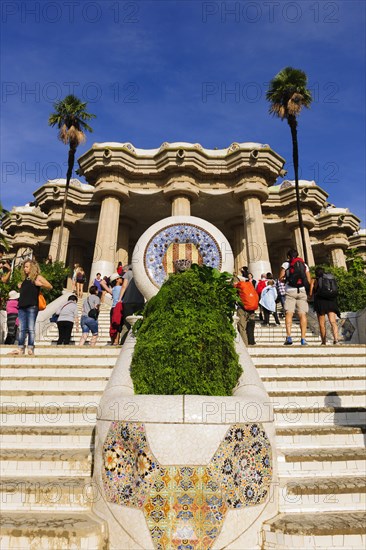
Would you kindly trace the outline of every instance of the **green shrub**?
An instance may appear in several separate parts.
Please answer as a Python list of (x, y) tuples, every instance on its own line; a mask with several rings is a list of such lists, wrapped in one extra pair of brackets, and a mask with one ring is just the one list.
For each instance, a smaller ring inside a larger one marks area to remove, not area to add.
[[(47, 303), (49, 303), (59, 297), (62, 293), (67, 277), (70, 273), (70, 268), (65, 268), (63, 262), (55, 262), (52, 264), (40, 264), (41, 273), (53, 286), (52, 290), (42, 289), (42, 292), (46, 299)], [(18, 284), (22, 281), (20, 269), (15, 268), (8, 283), (1, 285), (0, 292), (1, 308), (5, 310), (6, 303), (10, 290), (14, 290), (19, 291)]]
[(189, 270), (180, 274), (172, 275), (163, 285), (156, 296), (149, 301), (143, 312), (144, 318), (137, 331), (137, 339), (131, 367), (131, 374), (134, 384), (135, 392), (139, 394), (159, 394), (170, 395), (181, 394), (204, 395), (230, 395), (242, 372), (234, 346), (235, 332), (232, 325), (232, 316), (238, 292), (232, 287), (229, 274), (223, 274), (206, 266), (200, 267), (195, 265)]

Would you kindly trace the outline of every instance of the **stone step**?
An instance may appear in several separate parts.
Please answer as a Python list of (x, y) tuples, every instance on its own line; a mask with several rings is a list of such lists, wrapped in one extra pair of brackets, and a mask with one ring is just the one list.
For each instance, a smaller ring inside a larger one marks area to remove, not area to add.
[(104, 386), (97, 390), (51, 390), (34, 390), (30, 391), (26, 390), (6, 390), (1, 392), (1, 398), (2, 404), (8, 407), (11, 402), (19, 406), (23, 404), (43, 407), (49, 405), (58, 408), (72, 405), (80, 407), (93, 406), (97, 407), (103, 394)]
[(90, 513), (68, 512), (60, 512), (55, 510), (51, 513), (31, 511), (27, 513), (2, 511), (1, 526), (1, 550), (58, 550), (62, 549), (73, 550), (105, 550), (108, 546), (108, 529), (105, 522)]
[(50, 403), (45, 405), (38, 403), (29, 404), (9, 402), (3, 402), (1, 409), (1, 420), (2, 426), (15, 426), (19, 427), (23, 426), (29, 428), (33, 427), (37, 428), (41, 426), (54, 426), (59, 424), (72, 427), (73, 425), (82, 426), (95, 426), (99, 404), (91, 402), (83, 405)]
[(95, 483), (89, 477), (77, 476), (35, 476), (27, 475), (23, 478), (3, 475), (0, 481), (0, 489), (2, 506), (2, 510), (12, 510), (16, 511), (35, 510), (49, 510), (54, 509), (60, 511), (87, 511), (95, 499), (100, 497), (98, 489)]
[[(320, 357), (329, 358), (330, 355), (343, 355), (348, 357), (355, 356), (360, 356), (364, 358), (364, 364), (366, 364), (365, 355), (365, 346), (361, 345), (338, 345), (334, 346), (321, 346), (316, 350), (316, 354), (314, 354), (314, 350), (309, 350), (308, 346), (296, 346), (296, 357), (303, 356)], [(293, 356), (291, 351), (295, 346), (273, 346), (269, 353), (268, 347), (256, 346), (250, 346), (248, 349), (249, 354), (253, 357), (266, 356), (270, 358), (279, 356), (279, 357)]]
[(0, 427), (0, 448), (5, 449), (13, 449), (22, 447), (29, 449), (38, 449), (40, 446), (45, 449), (75, 448), (76, 449), (89, 447), (93, 442), (95, 427), (95, 423), (85, 423), (80, 425), (75, 423), (71, 424), (61, 424), (53, 425), (47, 424), (40, 424), (28, 426), (24, 424), (20, 426), (8, 425)]
[(0, 449), (0, 475), (21, 478), (28, 475), (34, 476), (44, 476), (46, 471), (47, 476), (84, 476), (91, 477), (92, 457), (89, 447), (82, 449), (68, 448), (62, 449), (49, 449), (39, 448), (31, 449), (27, 448), (5, 449)]
[(317, 403), (315, 399), (313, 406), (307, 407), (303, 407), (294, 402), (289, 404), (284, 407), (274, 404), (275, 421), (277, 426), (300, 424), (336, 425), (347, 426), (358, 426), (365, 424), (366, 416), (366, 408), (356, 406), (346, 407), (338, 407), (324, 406), (321, 402)]
[[(88, 376), (82, 377), (63, 378), (59, 377), (50, 379), (46, 376), (41, 377), (21, 378), (17, 377), (6, 378), (0, 377), (1, 387), (1, 395), (9, 395), (11, 391), (14, 394), (25, 391), (34, 393), (36, 395), (41, 391), (52, 393), (62, 390), (62, 392), (72, 392), (76, 387), (83, 388), (82, 392), (84, 393), (94, 391), (103, 391), (109, 379), (109, 376), (94, 378), (89, 378)], [(16, 384), (17, 392), (13, 390), (15, 383)]]
[(114, 366), (107, 364), (96, 368), (89, 366), (80, 367), (79, 365), (71, 365), (67, 367), (60, 365), (40, 365), (23, 367), (23, 365), (1, 366), (2, 377), (0, 377), (1, 387), (2, 381), (11, 380), (26, 380), (33, 381), (46, 379), (51, 381), (68, 380), (80, 381), (86, 378), (91, 379), (100, 379), (109, 378)]
[(313, 445), (319, 448), (333, 447), (347, 445), (354, 447), (363, 445), (366, 438), (366, 427), (363, 425), (359, 426), (319, 425), (300, 425), (296, 424), (291, 426), (285, 425), (276, 427), (276, 440), (279, 447), (295, 448), (299, 450), (302, 448), (308, 448)]
[(294, 389), (295, 391), (302, 390), (307, 390), (311, 391), (326, 387), (328, 391), (327, 393), (342, 390), (366, 389), (366, 374), (359, 376), (349, 376), (341, 375), (337, 376), (333, 375), (313, 376), (286, 376), (263, 376), (262, 380), (265, 385), (267, 391), (286, 390)]
[(305, 448), (293, 450), (293, 448), (279, 448), (278, 463), (280, 477), (298, 475), (296, 476), (330, 475), (334, 476), (341, 475), (349, 475), (352, 473), (355, 475), (364, 475), (366, 464), (366, 450), (362, 447), (313, 448)]
[(1, 366), (3, 367), (7, 366), (32, 367), (38, 366), (42, 367), (51, 366), (57, 366), (64, 367), (68, 366), (73, 367), (86, 367), (91, 366), (91, 361), (94, 367), (99, 366), (114, 366), (116, 361), (116, 357), (100, 354), (96, 354), (93, 358), (86, 356), (58, 355), (51, 355), (47, 356), (37, 354), (33, 356), (1, 356)]
[(315, 348), (309, 349), (307, 346), (308, 355), (301, 354), (297, 354), (297, 348), (291, 348), (296, 350), (296, 358), (291, 354), (267, 356), (263, 354), (259, 356), (252, 356), (254, 362), (257, 367), (269, 365), (274, 366), (280, 365), (283, 366), (290, 366), (297, 369), (304, 368), (313, 368), (339, 366), (345, 365), (350, 367), (361, 366), (365, 368), (366, 364), (365, 355), (361, 354), (356, 355), (340, 354), (334, 355), (330, 353), (326, 356), (315, 354), (317, 355), (311, 355)]
[(258, 365), (256, 360), (254, 360), (258, 373), (262, 379), (271, 377), (275, 378), (279, 376), (286, 377), (292, 377), (301, 373), (305, 381), (309, 375), (310, 379), (316, 376), (328, 376), (331, 374), (335, 376), (364, 376), (365, 371), (365, 367), (363, 364), (353, 365), (340, 365), (335, 362), (333, 364), (321, 365), (311, 364), (298, 366), (294, 364), (290, 365), (286, 364), (277, 364), (271, 365), (270, 363)]
[(282, 407), (296, 403), (296, 406), (303, 407), (313, 407), (318, 405), (328, 407), (365, 407), (366, 405), (366, 389), (356, 389), (340, 390), (336, 392), (329, 392), (328, 390), (320, 389), (290, 389), (277, 388), (279, 389), (267, 391), (273, 403), (276, 403), (276, 406)]
[(322, 477), (304, 478), (297, 478), (292, 476), (287, 478), (280, 478), (280, 493), (279, 506), (280, 512), (292, 511), (295, 512), (311, 511), (332, 512), (339, 510), (364, 511), (366, 504), (366, 480), (365, 476)]
[(263, 537), (262, 550), (292, 550), (296, 549), (337, 550), (364, 550), (366, 541), (365, 532), (366, 512), (359, 512), (337, 511), (338, 512), (310, 513), (292, 513), (280, 514), (264, 523), (262, 531)]
[(1, 361), (7, 357), (13, 359), (21, 360), (28, 359), (32, 360), (40, 356), (54, 356), (58, 357), (62, 356), (73, 357), (93, 357), (97, 356), (112, 357), (118, 357), (122, 347), (114, 346), (93, 347), (86, 345), (80, 347), (78, 346), (58, 346), (40, 345), (36, 347), (36, 356), (32, 357), (24, 356), (16, 356), (14, 357), (8, 356), (8, 353), (16, 349), (16, 346), (6, 346), (2, 345), (0, 348), (0, 353)]

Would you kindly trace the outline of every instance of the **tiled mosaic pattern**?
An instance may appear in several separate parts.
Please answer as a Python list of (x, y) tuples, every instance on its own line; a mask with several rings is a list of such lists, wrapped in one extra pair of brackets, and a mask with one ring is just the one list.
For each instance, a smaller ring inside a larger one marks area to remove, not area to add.
[(227, 432), (209, 464), (205, 466), (161, 466), (152, 454), (147, 441), (143, 423), (121, 422), (113, 422), (106, 437), (103, 452), (104, 463), (102, 473), (105, 494), (108, 501), (125, 506), (142, 508), (156, 550), (207, 550), (211, 548), (221, 529), (228, 508), (241, 508), (263, 503), (267, 497), (272, 476), (272, 460), (270, 442), (260, 424), (235, 424)]
[(169, 273), (167, 269), (169, 265), (169, 259), (166, 258), (168, 252), (171, 253), (170, 245), (174, 244), (191, 245), (177, 249), (182, 256), (173, 259), (191, 259), (189, 256), (197, 253), (197, 257), (201, 259), (202, 263), (208, 266), (219, 269), (221, 268), (222, 260), (221, 250), (217, 242), (207, 231), (192, 224), (185, 223), (183, 224), (174, 224), (166, 227), (158, 232), (152, 237), (147, 246), (144, 257), (144, 264), (146, 272), (155, 286), (160, 287)]

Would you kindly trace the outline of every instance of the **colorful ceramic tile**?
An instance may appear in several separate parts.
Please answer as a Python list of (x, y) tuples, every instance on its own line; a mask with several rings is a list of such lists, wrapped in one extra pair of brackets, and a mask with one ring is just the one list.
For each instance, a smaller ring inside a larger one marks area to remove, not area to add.
[[(170, 257), (174, 252), (177, 257), (173, 259), (190, 259), (214, 268), (221, 269), (222, 261), (222, 256), (220, 247), (212, 235), (205, 230), (192, 224), (186, 223), (182, 224), (172, 224), (157, 232), (150, 240), (146, 248), (144, 256), (144, 265), (146, 273), (155, 286), (159, 287), (162, 285), (168, 274), (172, 272)], [(179, 246), (172, 248), (174, 244)]]
[(142, 509), (156, 550), (209, 550), (219, 534), (228, 509), (258, 505), (266, 500), (272, 475), (272, 460), (269, 440), (260, 424), (236, 424), (231, 426), (209, 464), (205, 466), (161, 466), (152, 454), (147, 441), (143, 423), (121, 422), (112, 422), (104, 444), (102, 475), (106, 499), (113, 503)]

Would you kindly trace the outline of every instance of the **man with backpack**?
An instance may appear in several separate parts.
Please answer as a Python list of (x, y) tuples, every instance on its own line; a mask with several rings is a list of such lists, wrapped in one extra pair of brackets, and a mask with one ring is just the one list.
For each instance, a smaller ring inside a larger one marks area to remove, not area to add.
[(307, 294), (309, 292), (311, 279), (309, 269), (302, 258), (298, 257), (298, 252), (294, 249), (290, 249), (287, 254), (287, 261), (282, 264), (279, 275), (279, 279), (285, 283), (285, 313), (286, 339), (283, 345), (290, 345), (293, 343), (291, 334), (293, 314), (296, 312), (299, 316), (301, 335), (301, 345), (307, 345), (306, 338), (308, 305)]
[(246, 346), (256, 344), (254, 337), (255, 323), (255, 311), (257, 310), (259, 301), (258, 295), (253, 285), (246, 276), (248, 274), (243, 267), (241, 277), (238, 277), (239, 281), (234, 285), (239, 291), (240, 302), (238, 305), (238, 314), (239, 318), (238, 327), (239, 332)]

